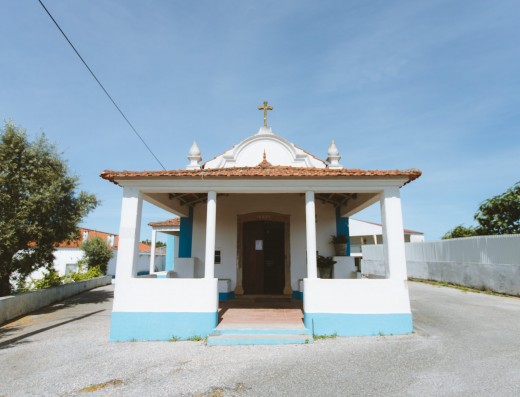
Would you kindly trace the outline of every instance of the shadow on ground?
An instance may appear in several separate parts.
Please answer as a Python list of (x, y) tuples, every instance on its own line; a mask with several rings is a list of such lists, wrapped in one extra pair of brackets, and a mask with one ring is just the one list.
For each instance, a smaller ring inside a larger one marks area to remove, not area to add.
[(113, 289), (108, 290), (101, 287), (97, 289), (84, 292), (80, 294), (30, 313), (3, 325), (0, 328), (0, 349), (8, 348), (23, 343), (28, 343), (25, 339), (32, 336), (49, 330), (105, 311), (107, 309), (94, 310), (88, 313), (82, 313), (81, 315), (66, 319), (48, 326), (36, 329), (19, 335), (25, 327), (36, 325), (32, 320), (36, 320), (41, 316), (47, 316), (63, 309), (70, 308), (83, 304), (96, 305), (109, 301), (113, 298)]

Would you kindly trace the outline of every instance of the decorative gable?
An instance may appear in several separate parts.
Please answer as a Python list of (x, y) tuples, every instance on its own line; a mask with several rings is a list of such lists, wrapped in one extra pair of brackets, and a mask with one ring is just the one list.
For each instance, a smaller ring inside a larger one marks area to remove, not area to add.
[(327, 168), (327, 163), (306, 152), (284, 138), (273, 133), (270, 127), (262, 126), (257, 134), (246, 139), (217, 157), (207, 162), (203, 166), (204, 169), (239, 167), (254, 167), (263, 161), (264, 152), (266, 160), (273, 166), (281, 166), (319, 168)]

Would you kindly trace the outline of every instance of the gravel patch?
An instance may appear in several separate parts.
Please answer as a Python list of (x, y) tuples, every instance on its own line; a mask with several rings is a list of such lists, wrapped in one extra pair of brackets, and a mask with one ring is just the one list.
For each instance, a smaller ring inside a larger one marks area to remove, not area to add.
[(204, 342), (108, 342), (112, 286), (100, 288), (0, 328), (0, 396), (326, 396), (440, 396), (520, 396), (520, 299), (482, 295), (418, 283), (409, 283), (416, 331), (411, 335), (322, 339), (308, 345), (255, 346), (206, 346)]

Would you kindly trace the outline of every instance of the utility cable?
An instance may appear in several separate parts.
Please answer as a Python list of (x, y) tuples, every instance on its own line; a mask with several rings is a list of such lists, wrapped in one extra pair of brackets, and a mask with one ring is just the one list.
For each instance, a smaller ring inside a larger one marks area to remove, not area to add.
[(162, 163), (147, 144), (120, 108), (112, 97), (108, 92), (80, 54), (62, 29), (46, 7), (41, 0), (38, 0), (41, 5), (51, 19), (72, 48), (76, 54), (104, 92), (131, 128), (147, 149), (164, 170), (167, 170)]

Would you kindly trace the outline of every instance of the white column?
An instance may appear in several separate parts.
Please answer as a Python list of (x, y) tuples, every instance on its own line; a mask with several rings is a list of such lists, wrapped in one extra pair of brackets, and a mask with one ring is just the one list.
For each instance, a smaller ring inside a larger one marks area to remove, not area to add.
[(119, 235), (119, 239), (116, 268), (116, 280), (121, 280), (130, 278), (136, 276), (136, 267), (138, 256), (138, 250), (140, 234), (142, 207), (142, 197), (141, 193), (138, 189), (124, 187), (123, 194), (121, 216)]
[(373, 234), (375, 235), (373, 235), (374, 245), (377, 245), (378, 244), (377, 239), (377, 235)]
[(316, 244), (316, 224), (315, 209), (314, 192), (309, 191), (305, 193), (306, 203), (306, 235), (307, 257), (307, 278), (312, 279), (317, 279), (317, 267)]
[(150, 274), (156, 273), (155, 272), (155, 260), (156, 240), (156, 234), (157, 232), (154, 228), (152, 231), (151, 247), (150, 258)]
[(381, 205), (381, 218), (383, 226), (383, 242), (386, 274), (387, 278), (403, 280), (407, 280), (406, 260), (405, 255), (404, 236), (401, 207), (400, 192), (398, 187), (385, 188), (381, 195), (380, 203)]
[(205, 263), (205, 278), (214, 278), (214, 261), (215, 247), (216, 225), (216, 205), (217, 195), (215, 191), (208, 192), (207, 208), (206, 231), (206, 240)]

